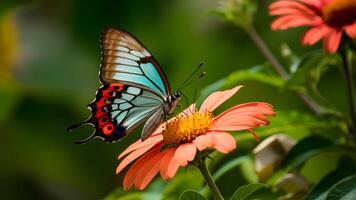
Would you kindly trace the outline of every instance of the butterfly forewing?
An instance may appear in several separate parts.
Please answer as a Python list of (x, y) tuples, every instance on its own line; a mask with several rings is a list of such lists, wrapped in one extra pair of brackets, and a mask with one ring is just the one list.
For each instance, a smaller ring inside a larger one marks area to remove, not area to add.
[(157, 62), (143, 45), (131, 35), (124, 31), (110, 28), (103, 31), (101, 37), (102, 59), (100, 75), (100, 78), (103, 83), (113, 83), (118, 82), (128, 83), (143, 87), (164, 97), (168, 97), (170, 94), (170, 88), (166, 77)]

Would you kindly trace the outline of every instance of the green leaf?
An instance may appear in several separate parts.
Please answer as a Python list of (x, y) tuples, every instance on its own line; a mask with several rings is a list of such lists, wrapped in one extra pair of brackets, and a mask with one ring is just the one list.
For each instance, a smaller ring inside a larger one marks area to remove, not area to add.
[(311, 135), (311, 136), (305, 138), (300, 141), (290, 150), (285, 159), (282, 165), (283, 166), (288, 168), (292, 168), (299, 167), (307, 160), (313, 156), (314, 156), (320, 153), (324, 152), (334, 145), (331, 141), (321, 137), (315, 135)]
[(297, 69), (295, 73), (291, 74), (289, 79), (286, 83), (285, 87), (290, 89), (294, 89), (298, 91), (305, 91), (307, 87), (311, 87), (316, 88), (317, 85), (322, 75), (329, 70), (330, 66), (335, 65), (338, 61), (338, 57), (334, 55), (327, 54), (322, 51), (315, 51), (307, 54), (303, 57), (295, 62), (293, 65), (295, 65)]
[(254, 183), (258, 182), (258, 177), (255, 170), (254, 163), (255, 165), (254, 159), (253, 161), (251, 157), (247, 157), (249, 158), (247, 159), (243, 162), (242, 163), (240, 167), (241, 167), (241, 172), (242, 174), (246, 179), (249, 183)]
[(157, 193), (151, 193), (135, 192), (137, 193), (132, 193), (121, 197), (117, 199), (124, 200), (143, 200), (158, 199), (162, 196), (161, 195)]
[(354, 161), (346, 157), (342, 157), (341, 159), (340, 157), (338, 164), (337, 169), (336, 169), (328, 174), (319, 181), (306, 196), (304, 200), (323, 200), (327, 197), (328, 193), (334, 184), (343, 179), (351, 175), (356, 173), (356, 165)]
[(199, 189), (203, 183), (203, 179), (202, 179), (199, 171), (194, 168), (190, 168), (185, 172), (179, 173), (176, 177), (168, 182), (165, 183), (164, 189), (162, 192), (162, 199), (176, 199), (180, 196), (182, 192), (188, 189)]
[(339, 200), (354, 200), (356, 196), (356, 189), (354, 189), (348, 193)]
[(226, 173), (233, 169), (237, 168), (240, 165), (244, 162), (245, 162), (250, 158), (247, 156), (243, 156), (241, 157), (235, 158), (228, 162), (224, 165), (218, 170), (217, 171), (213, 176), (214, 180), (217, 180)]
[[(333, 186), (327, 196), (326, 200), (336, 200), (345, 199), (342, 197), (344, 197), (350, 193), (355, 193), (356, 191), (356, 174), (347, 177), (338, 182), (337, 184)], [(352, 198), (355, 199), (356, 195)]]
[(335, 66), (339, 63), (340, 59), (337, 55), (331, 55), (327, 54), (322, 51), (314, 51), (304, 55), (301, 59), (297, 59), (296, 62), (292, 64), (293, 68), (297, 68), (296, 72), (291, 74), (289, 78), (286, 82), (284, 86), (285, 89), (306, 93), (315, 101), (322, 110), (322, 114), (328, 114), (333, 115), (339, 118), (342, 117), (342, 113), (339, 112), (319, 91), (317, 87), (320, 80), (323, 75), (330, 69)]
[(144, 200), (157, 199), (161, 199), (161, 195), (160, 193), (150, 192), (140, 192), (126, 191), (126, 192), (121, 188), (117, 190), (116, 190), (103, 199), (106, 200)]
[[(218, 181), (223, 175), (231, 171), (232, 170), (237, 170), (237, 168), (245, 162), (247, 162), (251, 160), (252, 159), (248, 156), (242, 156), (233, 159), (222, 165), (213, 175), (213, 177), (214, 181)], [(218, 161), (224, 157), (224, 154), (216, 153), (216, 152), (211, 154), (213, 159), (213, 160), (209, 166), (210, 169), (214, 169), (215, 166), (212, 163), (217, 164)], [(209, 187), (206, 185), (201, 191), (204, 195), (209, 193)]]
[(268, 187), (264, 184), (258, 183), (253, 183), (251, 184), (245, 185), (238, 188), (234, 193), (231, 199), (232, 200), (243, 200), (245, 199), (252, 194), (258, 190), (263, 188), (267, 188)]
[(197, 192), (192, 190), (187, 190), (185, 191), (180, 195), (179, 200), (206, 200), (206, 198)]

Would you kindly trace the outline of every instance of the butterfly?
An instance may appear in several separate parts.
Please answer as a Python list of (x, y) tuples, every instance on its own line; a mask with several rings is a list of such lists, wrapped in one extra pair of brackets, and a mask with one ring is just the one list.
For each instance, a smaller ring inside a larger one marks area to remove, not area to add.
[(129, 134), (138, 126), (147, 120), (143, 128), (141, 135), (142, 140), (147, 139), (158, 127), (163, 122), (166, 117), (172, 113), (183, 94), (179, 91), (172, 94), (170, 88), (167, 78), (158, 63), (151, 54), (136, 38), (126, 31), (113, 28), (108, 28), (103, 31), (101, 35), (101, 44), (102, 56), (99, 76), (102, 86), (97, 90), (95, 100), (87, 106), (91, 111), (91, 116), (83, 122), (68, 127), (67, 130), (70, 131), (83, 124), (90, 124), (95, 127), (95, 131), (87, 138), (75, 143), (85, 143), (94, 138), (99, 138), (107, 142), (115, 142)]

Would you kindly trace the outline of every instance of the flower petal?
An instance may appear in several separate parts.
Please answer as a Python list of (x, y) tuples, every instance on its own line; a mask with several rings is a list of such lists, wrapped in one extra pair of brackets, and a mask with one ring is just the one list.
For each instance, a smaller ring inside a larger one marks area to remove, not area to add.
[(352, 24), (344, 27), (344, 29), (347, 35), (352, 38), (356, 38), (356, 22)]
[(329, 53), (335, 53), (340, 43), (342, 35), (342, 31), (340, 30), (332, 29), (324, 38), (324, 50)]
[(315, 16), (311, 18), (310, 17), (306, 17), (302, 15), (291, 14), (289, 15), (284, 15), (278, 18), (272, 22), (271, 26), (272, 30), (285, 30), (289, 28), (291, 28), (303, 26), (317, 26), (321, 24), (322, 23), (322, 19), (318, 16)]
[(299, 0), (302, 2), (309, 5), (310, 6), (314, 7), (316, 9), (321, 11), (323, 7), (331, 1), (332, 0)]
[(174, 154), (176, 150), (176, 148), (168, 148), (162, 152), (163, 154), (162, 159), (160, 165), (160, 173), (161, 177), (165, 180), (169, 179), (168, 172), (169, 163), (170, 163), (174, 156)]
[(269, 14), (272, 15), (276, 15), (295, 14), (302, 14), (308, 16), (312, 16), (316, 15), (316, 12), (309, 7), (304, 4), (297, 1), (290, 1), (280, 0), (282, 1), (277, 1), (273, 3), (270, 4), (269, 9)]
[(211, 134), (213, 136), (214, 140), (214, 148), (218, 151), (222, 153), (226, 154), (230, 152), (235, 149), (236, 149), (236, 142), (234, 138), (231, 134), (224, 132), (220, 132), (215, 131), (208, 133)]
[(195, 112), (196, 110), (196, 104), (194, 103), (192, 104), (180, 113), (179, 112), (178, 117), (183, 116), (188, 116)]
[[(166, 176), (167, 174), (167, 179), (174, 177), (176, 173), (179, 168), (179, 165), (174, 158), (174, 156), (169, 163), (167, 170)], [(176, 148), (175, 151), (177, 150)]]
[(160, 162), (162, 158), (162, 154), (163, 153), (159, 152), (158, 153), (152, 156), (150, 160), (148, 160), (144, 165), (143, 164), (139, 170), (135, 179), (135, 187), (140, 190), (143, 190), (151, 181), (158, 172), (159, 171), (160, 163)]
[(174, 157), (175, 161), (181, 166), (185, 166), (188, 165), (188, 162), (193, 160), (195, 158), (196, 152), (196, 146), (192, 143), (187, 143), (180, 145), (175, 152)]
[(155, 155), (159, 153), (160, 149), (161, 148), (157, 146), (157, 147), (152, 149), (147, 153), (136, 161), (129, 169), (125, 175), (124, 178), (123, 182), (124, 190), (126, 191), (132, 187), (134, 185), (136, 177), (140, 169), (148, 162), (153, 165), (155, 163), (151, 163), (149, 162), (151, 158)]
[(208, 132), (207, 134), (198, 136), (193, 142), (196, 146), (199, 151), (202, 151), (208, 148), (213, 148), (214, 146), (214, 139), (210, 133)]
[(238, 86), (232, 89), (223, 91), (219, 91), (215, 92), (208, 96), (202, 104), (200, 110), (200, 112), (208, 111), (211, 112), (213, 111), (220, 105), (236, 93), (242, 86)]
[(162, 144), (157, 144), (153, 143), (155, 144), (148, 145), (144, 147), (137, 149), (132, 152), (121, 161), (116, 170), (116, 174), (118, 174), (129, 164), (137, 158), (144, 154), (152, 148), (156, 148), (153, 146), (157, 145), (162, 146)]
[(140, 140), (138, 140), (134, 143), (129, 146), (129, 147), (125, 149), (125, 151), (121, 153), (118, 157), (118, 159), (119, 159), (125, 156), (131, 152), (138, 149), (149, 146), (153, 146), (157, 143), (158, 143), (163, 140), (163, 135), (159, 134), (154, 134), (156, 135), (151, 135), (149, 138), (144, 141)]
[(329, 27), (325, 25), (321, 25), (321, 26), (314, 27), (310, 29), (304, 34), (302, 43), (304, 44), (302, 45), (313, 45), (326, 35), (330, 30), (330, 28)]
[(236, 131), (250, 129), (255, 128), (259, 126), (263, 126), (268, 125), (269, 122), (266, 116), (274, 116), (275, 114), (271, 105), (263, 102), (249, 102), (251, 103), (240, 104), (229, 109), (225, 111), (216, 117), (214, 118), (212, 128), (211, 126), (210, 130), (224, 131), (231, 130)]

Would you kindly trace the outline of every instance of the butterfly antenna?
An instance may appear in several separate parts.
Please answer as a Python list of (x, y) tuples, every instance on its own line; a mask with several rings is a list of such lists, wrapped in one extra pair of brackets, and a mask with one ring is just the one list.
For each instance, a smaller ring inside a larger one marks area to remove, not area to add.
[(207, 72), (203, 72), (196, 78), (191, 80), (182, 86), (180, 89), (181, 90), (192, 83), (198, 80), (203, 77), (206, 73)]
[(182, 84), (179, 88), (178, 91), (179, 91), (188, 85), (192, 82), (191, 79), (202, 66), (203, 64), (204, 63), (200, 63), (196, 69), (185, 79), (187, 80), (184, 80)]

